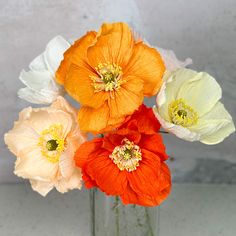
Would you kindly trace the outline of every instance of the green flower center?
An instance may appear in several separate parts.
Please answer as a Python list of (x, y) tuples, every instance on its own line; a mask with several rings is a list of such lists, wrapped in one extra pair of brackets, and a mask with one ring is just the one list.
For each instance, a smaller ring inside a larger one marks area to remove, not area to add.
[(170, 103), (168, 108), (169, 116), (171, 120), (171, 122), (177, 125), (180, 125), (184, 127), (188, 127), (197, 124), (199, 117), (197, 112), (191, 107), (186, 104), (185, 100), (181, 98), (182, 99), (178, 99)]
[(52, 139), (48, 141), (47, 140), (46, 147), (48, 150), (49, 151), (55, 151), (57, 149), (58, 145), (57, 140), (53, 139)]

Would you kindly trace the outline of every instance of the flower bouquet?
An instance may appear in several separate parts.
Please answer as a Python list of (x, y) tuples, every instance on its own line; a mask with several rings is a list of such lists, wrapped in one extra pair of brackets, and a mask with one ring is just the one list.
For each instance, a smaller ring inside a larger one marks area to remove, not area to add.
[[(20, 78), (25, 87), (18, 91), (19, 97), (33, 104), (51, 104), (50, 106), (35, 108), (29, 107), (22, 110), (12, 130), (5, 134), (5, 142), (10, 150), (16, 157), (14, 173), (18, 176), (29, 180), (33, 190), (45, 196), (54, 188), (63, 193), (73, 189), (81, 189), (83, 183), (87, 189), (98, 189), (102, 191), (90, 190), (92, 235), (157, 235), (155, 206), (159, 205), (169, 196), (171, 189), (171, 174), (166, 161), (168, 157), (162, 137), (163, 132), (171, 133), (182, 139), (189, 141), (199, 141), (205, 144), (216, 144), (222, 141), (235, 130), (232, 118), (220, 101), (222, 94), (221, 88), (214, 78), (205, 72), (198, 72), (185, 68), (192, 60), (178, 61), (173, 51), (152, 47), (124, 23), (104, 23), (98, 31), (89, 31), (72, 45), (59, 35), (49, 42), (44, 52), (33, 60), (29, 65), (30, 71), (21, 71)], [(150, 109), (143, 104), (144, 98), (156, 96), (156, 104)], [(62, 96), (66, 93), (81, 105), (76, 109)]]

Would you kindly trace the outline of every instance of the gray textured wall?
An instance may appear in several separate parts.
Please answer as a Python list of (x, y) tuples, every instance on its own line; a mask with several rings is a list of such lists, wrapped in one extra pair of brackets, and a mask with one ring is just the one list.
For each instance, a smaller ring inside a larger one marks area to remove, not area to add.
[[(103, 21), (120, 20), (127, 21), (146, 38), (153, 44), (166, 48), (172, 48), (180, 58), (192, 57), (194, 61), (192, 68), (209, 72), (216, 78), (223, 88), (223, 102), (235, 119), (236, 113), (236, 0), (161, 0), (138, 0), (128, 1), (122, 0), (118, 1), (112, 0), (26, 0), (0, 0), (0, 102), (0, 182), (19, 181), (13, 174), (14, 158), (8, 151), (3, 142), (3, 134), (12, 127), (13, 121), (17, 118), (17, 114), (21, 109), (29, 104), (17, 98), (16, 92), (22, 85), (17, 79), (21, 69), (26, 68), (31, 60), (42, 51), (49, 40), (59, 33), (66, 38), (79, 38), (86, 30), (97, 28)], [(165, 138), (169, 154), (175, 158), (170, 164), (176, 181), (211, 182), (236, 182), (236, 147), (235, 134), (218, 146), (207, 146), (196, 143), (188, 143), (169, 136)]]

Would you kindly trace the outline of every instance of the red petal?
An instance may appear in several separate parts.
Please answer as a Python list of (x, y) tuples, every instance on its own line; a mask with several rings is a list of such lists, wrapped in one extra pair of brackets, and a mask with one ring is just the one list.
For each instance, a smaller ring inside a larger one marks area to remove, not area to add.
[(160, 124), (158, 120), (156, 118), (152, 110), (152, 108), (148, 108), (143, 104), (142, 104), (137, 111), (133, 113), (133, 114), (127, 122), (121, 126), (121, 128), (125, 128), (132, 129), (136, 126), (138, 127), (139, 132), (148, 134), (152, 134), (157, 132), (160, 128)]
[(168, 159), (168, 157), (166, 153), (166, 149), (163, 142), (162, 138), (160, 134), (153, 134), (151, 135), (142, 135), (141, 141), (140, 141), (139, 145), (140, 147), (150, 151), (151, 152), (152, 152), (159, 156), (161, 159), (163, 161)]
[(102, 144), (102, 138), (97, 138), (90, 141), (84, 142), (84, 143), (80, 145), (80, 146), (77, 150), (74, 157), (75, 163), (77, 167), (83, 168), (87, 161), (90, 155), (95, 154), (93, 153), (98, 151), (96, 150), (99, 150)]
[(95, 187), (97, 187), (96, 181), (92, 180), (86, 173), (82, 172), (83, 177), (82, 175), (82, 177), (84, 181), (85, 187), (89, 189)]
[(126, 190), (123, 195), (120, 196), (123, 203), (124, 204), (136, 204), (141, 206), (150, 207), (156, 206), (160, 204), (162, 202), (160, 198), (159, 200), (159, 197), (154, 197), (147, 195), (138, 194), (132, 190), (132, 188), (128, 185)]
[(109, 153), (107, 152), (105, 156), (103, 152), (103, 154), (95, 157), (92, 159), (86, 164), (85, 171), (90, 177), (91, 178), (95, 180), (98, 187), (104, 192), (109, 195), (119, 195), (123, 193), (126, 187), (127, 183), (126, 173), (124, 171), (120, 171), (117, 167), (112, 161), (109, 157)]

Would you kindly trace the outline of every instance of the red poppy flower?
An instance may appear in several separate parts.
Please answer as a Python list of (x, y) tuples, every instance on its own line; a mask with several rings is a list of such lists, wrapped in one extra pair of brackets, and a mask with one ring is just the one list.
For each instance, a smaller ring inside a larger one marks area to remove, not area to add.
[(108, 195), (119, 195), (124, 204), (136, 204), (146, 206), (155, 206), (160, 204), (169, 194), (171, 187), (170, 171), (164, 161), (168, 158), (165, 152), (165, 147), (162, 141), (161, 134), (155, 133), (159, 128), (159, 124), (152, 113), (152, 109), (148, 109), (143, 105), (138, 111), (134, 113), (128, 121), (117, 130), (102, 137), (84, 143), (80, 146), (75, 155), (76, 166), (82, 168), (83, 178), (86, 188), (98, 187)]

